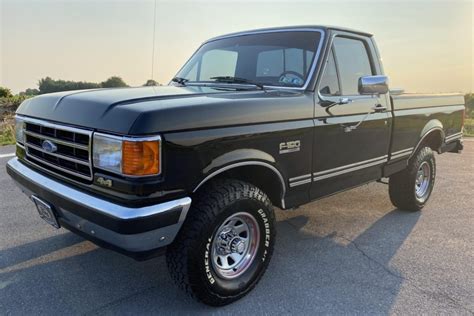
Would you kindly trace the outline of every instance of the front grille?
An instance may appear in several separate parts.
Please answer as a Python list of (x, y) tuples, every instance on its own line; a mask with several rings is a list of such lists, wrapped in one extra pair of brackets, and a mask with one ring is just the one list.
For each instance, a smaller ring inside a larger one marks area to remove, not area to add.
[[(92, 180), (93, 176), (92, 172), (91, 151), (91, 141), (92, 131), (58, 125), (43, 121), (34, 119), (25, 119), (25, 147), (27, 159), (31, 162), (38, 165), (44, 169), (65, 176), (71, 176), (87, 180)], [(51, 151), (51, 143), (55, 149)]]

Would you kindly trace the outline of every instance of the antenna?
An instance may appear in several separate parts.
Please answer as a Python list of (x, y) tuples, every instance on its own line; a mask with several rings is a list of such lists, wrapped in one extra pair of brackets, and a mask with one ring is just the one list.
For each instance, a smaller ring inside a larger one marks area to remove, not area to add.
[(154, 71), (155, 53), (155, 43), (156, 25), (156, 16), (157, 0), (155, 0), (154, 3), (154, 7), (153, 26), (153, 30), (152, 49), (152, 60), (151, 75), (151, 79), (154, 80)]

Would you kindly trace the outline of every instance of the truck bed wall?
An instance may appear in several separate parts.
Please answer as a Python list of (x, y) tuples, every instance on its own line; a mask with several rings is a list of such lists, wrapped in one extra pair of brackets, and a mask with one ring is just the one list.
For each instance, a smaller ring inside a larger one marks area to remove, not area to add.
[(392, 97), (392, 101), (394, 121), (392, 138), (391, 153), (411, 148), (414, 150), (418, 143), (428, 131), (437, 126), (442, 128), (445, 137), (461, 132), (464, 109), (464, 99), (462, 95), (458, 94), (430, 94), (406, 94)]

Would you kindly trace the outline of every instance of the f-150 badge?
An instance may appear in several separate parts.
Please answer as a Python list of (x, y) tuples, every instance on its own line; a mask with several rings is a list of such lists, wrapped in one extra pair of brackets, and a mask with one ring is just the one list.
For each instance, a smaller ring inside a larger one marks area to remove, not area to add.
[(294, 140), (296, 141), (292, 141), (280, 143), (279, 148), (279, 153), (282, 154), (295, 152), (300, 151), (300, 147), (301, 143), (300, 140)]

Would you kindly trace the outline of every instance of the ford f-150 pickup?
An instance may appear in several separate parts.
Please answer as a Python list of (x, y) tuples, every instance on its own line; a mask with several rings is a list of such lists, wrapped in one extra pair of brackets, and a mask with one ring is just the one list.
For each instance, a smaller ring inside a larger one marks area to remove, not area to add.
[(388, 178), (389, 198), (398, 209), (420, 211), (430, 198), (436, 177), (435, 153), (462, 151), (464, 98), (456, 94), (429, 95), (406, 94), (399, 90), (390, 91), (373, 35), (363, 32), (325, 26), (304, 26), (256, 30), (220, 36), (204, 42), (167, 86), (73, 91), (41, 95), (23, 102), (16, 112), (16, 157), (7, 163), (7, 171), (34, 203), (41, 217), (56, 228), (64, 227), (102, 246), (143, 260), (165, 252), (171, 277), (190, 295), (207, 304), (216, 306), (228, 304), (244, 296), (257, 284), (269, 264), (274, 248), (276, 228), (273, 206), (287, 210), (326, 196), (370, 182)]

